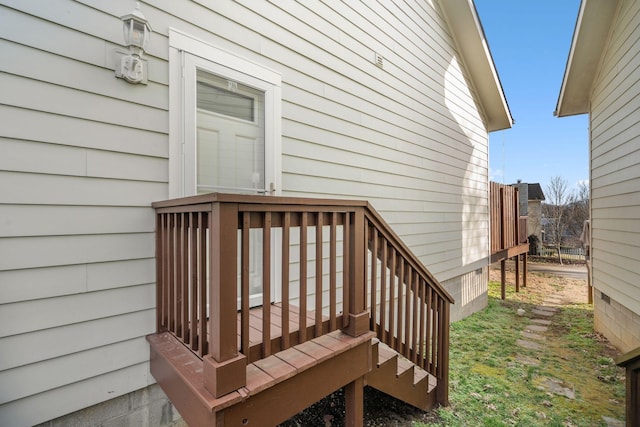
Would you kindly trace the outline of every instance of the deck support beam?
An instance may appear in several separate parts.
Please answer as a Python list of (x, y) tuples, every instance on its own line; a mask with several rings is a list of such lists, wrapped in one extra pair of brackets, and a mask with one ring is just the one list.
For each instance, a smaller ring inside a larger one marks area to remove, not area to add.
[(519, 293), (520, 291), (520, 255), (516, 255), (514, 259), (515, 263), (515, 284), (516, 292)]
[(363, 427), (364, 409), (364, 377), (360, 377), (345, 386), (345, 425), (348, 427)]

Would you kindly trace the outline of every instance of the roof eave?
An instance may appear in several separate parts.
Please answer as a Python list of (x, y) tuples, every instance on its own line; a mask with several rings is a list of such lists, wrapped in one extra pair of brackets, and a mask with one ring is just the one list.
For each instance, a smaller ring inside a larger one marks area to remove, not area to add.
[(577, 19), (567, 63), (559, 96), (554, 114), (559, 117), (589, 113), (589, 102), (592, 89), (609, 36), (610, 28), (618, 7), (618, 0), (582, 0)]
[(469, 72), (471, 79), (480, 99), (478, 100), (486, 116), (488, 131), (495, 131), (510, 128), (514, 123), (487, 41), (474, 4), (472, 0), (440, 0), (439, 4), (444, 12), (448, 25), (451, 30), (462, 60)]

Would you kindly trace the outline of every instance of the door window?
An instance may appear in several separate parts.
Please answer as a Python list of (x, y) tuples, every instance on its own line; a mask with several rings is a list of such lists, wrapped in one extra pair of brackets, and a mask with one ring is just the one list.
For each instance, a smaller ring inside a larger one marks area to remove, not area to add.
[(197, 116), (197, 166), (197, 194), (218, 191), (229, 191), (243, 193), (265, 193), (265, 127), (264, 92), (241, 83), (214, 75), (202, 70), (197, 70)]
[(171, 28), (169, 32), (169, 55), (170, 69), (169, 84), (170, 108), (169, 197), (174, 198), (210, 192), (233, 192), (238, 193), (279, 195), (281, 180), (281, 78), (280, 74), (266, 67)]

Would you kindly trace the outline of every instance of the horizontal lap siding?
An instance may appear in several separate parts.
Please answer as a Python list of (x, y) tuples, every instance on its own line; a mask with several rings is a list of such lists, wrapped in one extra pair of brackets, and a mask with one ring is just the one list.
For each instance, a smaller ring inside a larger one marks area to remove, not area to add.
[[(148, 55), (150, 81), (147, 86), (132, 86), (114, 77), (112, 50), (123, 43), (120, 16), (134, 7), (128, 2), (112, 2), (113, 11), (104, 11), (75, 2), (55, 1), (45, 7), (38, 1), (2, 1), (0, 8), (0, 51), (13, 61), (0, 61), (0, 115), (3, 119), (0, 131), (0, 296), (0, 383), (15, 385), (0, 389), (0, 425), (33, 425), (149, 385), (148, 348), (144, 337), (155, 328), (154, 215), (149, 203), (166, 198), (168, 174), (168, 109), (166, 57)], [(158, 39), (158, 51), (167, 50)]]
[[(466, 272), (488, 256), (487, 133), (440, 12), (426, 2), (408, 1), (400, 7), (389, 2), (338, 2), (301, 4), (293, 1), (190, 1), (158, 0), (141, 5), (154, 30), (147, 54), (149, 85), (130, 85), (114, 77), (114, 49), (122, 49), (121, 16), (133, 8), (132, 1), (53, 1), (44, 8), (40, 0), (2, 0), (0, 7), (0, 50), (14, 61), (0, 61), (0, 116), (4, 119), (0, 134), (0, 309), (1, 325), (0, 383), (26, 371), (55, 373), (1, 395), (0, 417), (28, 417), (15, 424), (34, 424), (142, 387), (150, 382), (143, 336), (154, 330), (154, 222), (150, 202), (166, 198), (168, 188), (169, 70), (168, 28), (172, 27), (275, 70), (282, 74), (282, 133), (283, 195), (369, 199), (441, 281)], [(98, 349), (126, 353), (102, 368)], [(88, 368), (66, 376), (70, 360), (77, 360)], [(384, 57), (384, 70), (374, 66), (375, 52)]]
[[(253, 22), (269, 40), (264, 42), (263, 52), (269, 53), (283, 71), (283, 186), (287, 194), (368, 199), (394, 225), (405, 212), (412, 212), (414, 227), (396, 229), (435, 274), (444, 280), (461, 273), (467, 263), (486, 257), (487, 237), (487, 173), (486, 134), (462, 72), (454, 64), (452, 43), (437, 12), (423, 4), (413, 4), (403, 12), (392, 5), (371, 3), (319, 5), (312, 10), (293, 2), (261, 3), (257, 13), (271, 17), (252, 16), (246, 22)], [(449, 229), (451, 233), (419, 232), (423, 224), (428, 225), (432, 220)], [(384, 56), (385, 68), (381, 70), (372, 64), (376, 52)], [(243, 1), (248, 10), (233, 15), (239, 20), (257, 5)], [(477, 229), (485, 230), (480, 239), (470, 235)], [(296, 69), (286, 68), (292, 62)]]
[(640, 119), (640, 16), (640, 3), (625, 0), (615, 26), (599, 77), (594, 88), (591, 117), (592, 139), (591, 153), (592, 159), (592, 212), (593, 266), (594, 284), (598, 289), (634, 312), (640, 312), (640, 273), (637, 268), (640, 257)]

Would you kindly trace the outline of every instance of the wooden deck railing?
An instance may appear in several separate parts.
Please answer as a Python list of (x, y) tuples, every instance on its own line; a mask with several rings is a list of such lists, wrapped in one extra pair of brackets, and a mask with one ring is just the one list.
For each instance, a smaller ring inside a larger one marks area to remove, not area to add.
[[(439, 402), (447, 401), (448, 376), (449, 304), (454, 301), (367, 202), (217, 194), (211, 194), (155, 203), (157, 222), (157, 332), (168, 331), (203, 360), (206, 387), (218, 397), (244, 385), (246, 364), (340, 328), (354, 337), (374, 329), (381, 340), (439, 379)], [(259, 300), (250, 294), (259, 280)]]
[(368, 209), (366, 217), (366, 229), (369, 252), (367, 269), (369, 276), (367, 280), (371, 331), (375, 332), (380, 340), (417, 365), (438, 378), (446, 386), (439, 388), (437, 400), (445, 405), (448, 400), (449, 336), (450, 305), (454, 302), (452, 298), (402, 241), (384, 221), (374, 209)]
[(526, 287), (527, 252), (529, 252), (527, 216), (519, 216), (519, 192), (517, 188), (512, 186), (490, 182), (490, 218), (491, 264), (500, 261), (501, 265), (501, 298), (506, 299), (506, 259), (515, 258), (515, 284), (516, 292), (520, 291), (520, 258), (523, 257), (523, 283)]

